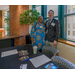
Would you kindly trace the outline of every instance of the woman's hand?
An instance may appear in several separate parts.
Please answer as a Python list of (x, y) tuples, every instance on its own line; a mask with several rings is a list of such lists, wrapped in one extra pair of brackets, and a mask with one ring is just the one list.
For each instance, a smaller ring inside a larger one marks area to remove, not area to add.
[(34, 38), (32, 36), (31, 41), (33, 45), (34, 42)]

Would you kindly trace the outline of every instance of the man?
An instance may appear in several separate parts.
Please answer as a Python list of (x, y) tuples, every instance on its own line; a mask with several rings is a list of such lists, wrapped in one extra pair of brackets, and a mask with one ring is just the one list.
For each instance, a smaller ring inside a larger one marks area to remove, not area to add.
[(46, 36), (45, 37), (46, 41), (46, 45), (49, 45), (55, 48), (57, 48), (57, 44), (59, 36), (59, 31), (60, 27), (59, 29), (59, 24), (58, 20), (57, 20), (53, 18), (54, 16), (54, 11), (53, 10), (49, 10), (48, 14), (49, 18), (46, 22)]

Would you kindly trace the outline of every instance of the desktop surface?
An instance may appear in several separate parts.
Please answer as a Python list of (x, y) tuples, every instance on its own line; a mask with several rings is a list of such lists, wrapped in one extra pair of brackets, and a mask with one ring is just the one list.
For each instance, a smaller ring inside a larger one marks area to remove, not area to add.
[(27, 64), (27, 69), (44, 69), (47, 64), (52, 63), (54, 62), (50, 61), (36, 68), (34, 66), (29, 60), (25, 61), (21, 61), (20, 62), (19, 57), (20, 59), (19, 54), (12, 55), (5, 57), (1, 58), (1, 52), (8, 51), (16, 49), (19, 51), (22, 50), (27, 50), (29, 54), (28, 56), (31, 58), (33, 58), (41, 55), (43, 54), (38, 51), (37, 50), (37, 54), (33, 54), (33, 49), (31, 45), (23, 45), (21, 46), (12, 47), (1, 49), (0, 50), (0, 69), (20, 69), (20, 65), (23, 64)]

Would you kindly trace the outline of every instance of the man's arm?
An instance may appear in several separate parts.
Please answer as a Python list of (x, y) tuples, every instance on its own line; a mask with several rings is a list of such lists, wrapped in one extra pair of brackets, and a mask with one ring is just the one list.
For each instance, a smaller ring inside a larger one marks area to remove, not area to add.
[(45, 27), (45, 32), (47, 29), (47, 22), (46, 20)]
[(58, 21), (57, 20), (56, 27), (56, 32), (55, 41), (59, 42), (58, 41), (58, 40), (60, 32), (60, 26)]

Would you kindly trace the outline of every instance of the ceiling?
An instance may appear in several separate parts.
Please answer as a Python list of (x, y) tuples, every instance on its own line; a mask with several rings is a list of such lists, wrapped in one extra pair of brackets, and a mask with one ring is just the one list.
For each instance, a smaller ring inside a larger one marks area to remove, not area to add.
[(5, 10), (9, 9), (9, 5), (0, 5), (0, 10)]

